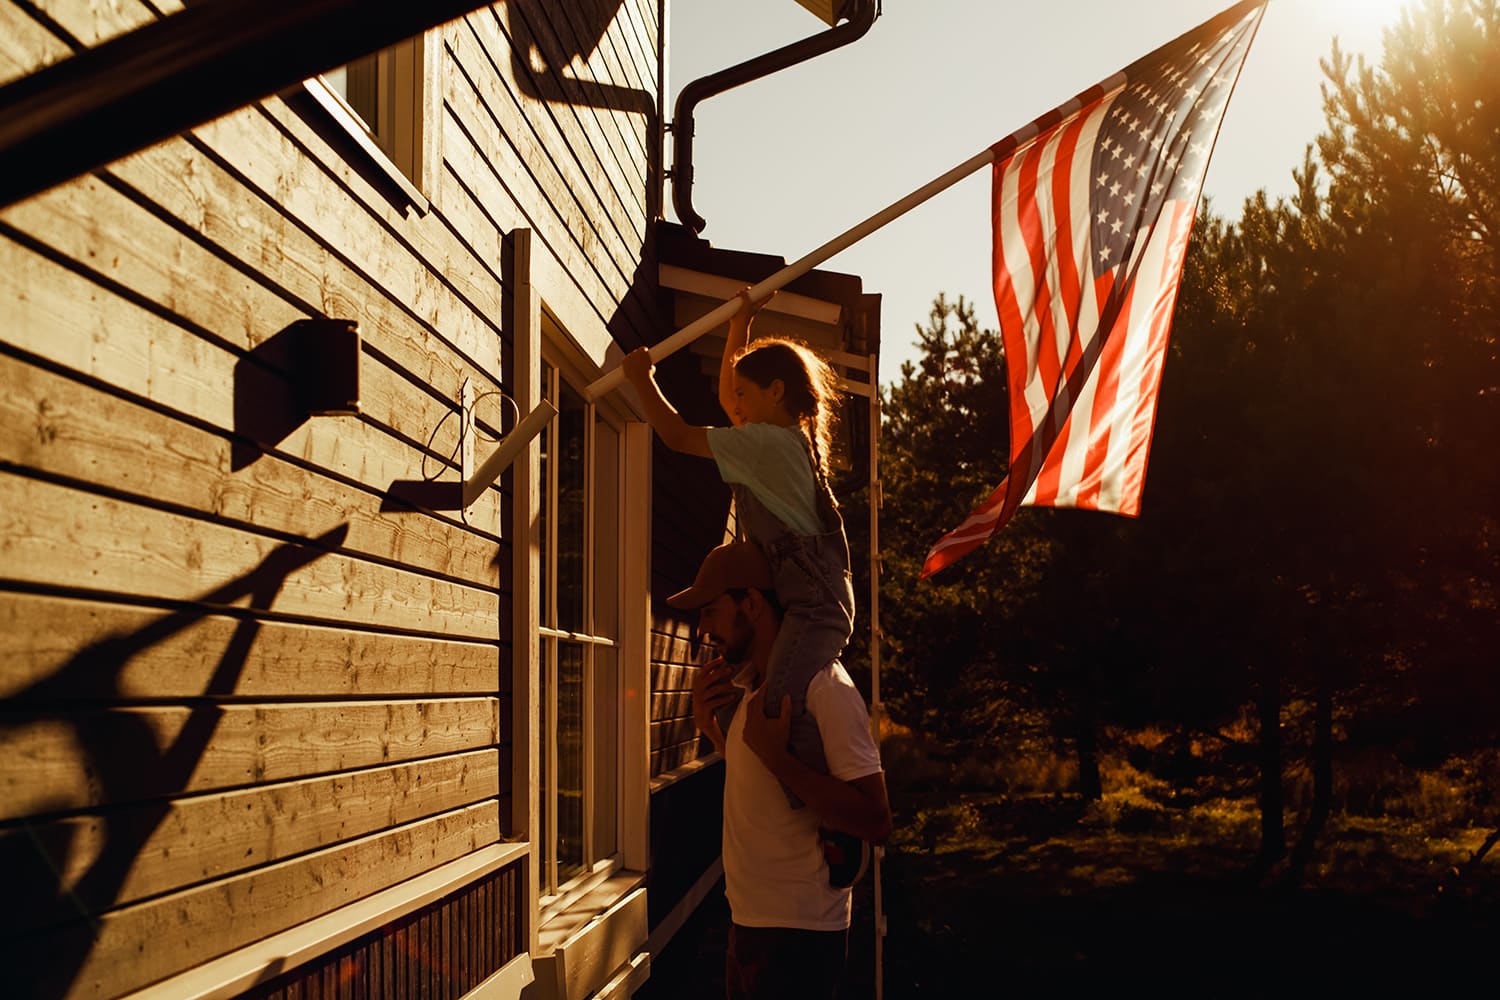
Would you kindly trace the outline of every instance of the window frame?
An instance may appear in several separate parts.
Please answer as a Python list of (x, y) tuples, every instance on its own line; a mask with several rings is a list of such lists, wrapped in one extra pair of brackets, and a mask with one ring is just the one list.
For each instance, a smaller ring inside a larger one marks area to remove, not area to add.
[[(436, 72), (441, 63), (441, 41), (433, 31), (411, 38), (302, 83), (305, 91), (348, 144), (360, 165), (374, 170), (388, 192), (400, 205), (425, 215), (432, 206), (424, 191), (434, 189), (435, 170), (440, 157), (441, 98)], [(373, 123), (347, 98), (347, 74), (350, 68), (358, 66), (373, 70), (376, 105)]]
[[(536, 846), (539, 912), (543, 922), (625, 868), (627, 831), (625, 827), (626, 754), (624, 576), (618, 551), (625, 535), (621, 500), (626, 490), (625, 422), (598, 401), (589, 401), (582, 388), (588, 383), (561, 355), (554, 337), (544, 338), (537, 394), (559, 406), (564, 383), (583, 405), (585, 437), (582, 585), (584, 597), (581, 630), (565, 628), (558, 620), (559, 465), (543, 457), (540, 467), (539, 518), (541, 525), (536, 641), (538, 645), (540, 714), (537, 753), (539, 760), (539, 842)], [(582, 653), (581, 680), (581, 866), (575, 871), (560, 873), (559, 827), (560, 803), (558, 722), (559, 718), (558, 675), (564, 643), (576, 644)], [(610, 461), (614, 483), (606, 496), (615, 498), (612, 538), (601, 538), (599, 425), (606, 425), (615, 439)], [(610, 769), (607, 787), (612, 800), (613, 848), (606, 853), (597, 845), (600, 777), (606, 767)], [(591, 735), (600, 732), (597, 713), (603, 684), (611, 683), (616, 714), (609, 753)], [(607, 586), (597, 576), (600, 546), (613, 546), (613, 580)], [(614, 636), (600, 631), (601, 593), (612, 605)], [(611, 650), (614, 664), (609, 681), (600, 681), (599, 650)], [(544, 432), (543, 456), (553, 453), (558, 417)]]

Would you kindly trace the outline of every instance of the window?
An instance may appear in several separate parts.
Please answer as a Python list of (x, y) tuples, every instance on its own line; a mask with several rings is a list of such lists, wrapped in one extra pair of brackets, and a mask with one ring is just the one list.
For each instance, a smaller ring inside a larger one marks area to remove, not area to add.
[(424, 185), (424, 125), (432, 95), (424, 93), (424, 55), (428, 41), (421, 35), (343, 66), (307, 82), (307, 91), (408, 202), (425, 212), (429, 204), (418, 188)]
[(420, 66), (421, 38), (408, 40), (325, 74), (325, 82), (348, 104), (382, 152), (412, 180), (419, 179), (419, 144), (418, 133), (421, 77)]
[(541, 436), (541, 474), (539, 647), (541, 656), (540, 719), (540, 888), (543, 898), (559, 896), (588, 876), (605, 875), (620, 867), (620, 823), (622, 688), (619, 645), (621, 433), (554, 365), (542, 364), (542, 393), (559, 411)]

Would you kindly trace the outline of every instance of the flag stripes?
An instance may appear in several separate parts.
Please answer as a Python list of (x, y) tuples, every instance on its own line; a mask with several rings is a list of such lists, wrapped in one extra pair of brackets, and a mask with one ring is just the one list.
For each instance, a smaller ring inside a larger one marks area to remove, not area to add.
[(1022, 504), (1075, 507), (1132, 516), (1138, 515), (1170, 323), (1203, 177), (1227, 102), (1264, 9), (1264, 0), (1245, 0), (994, 146), (992, 214), (994, 293), (1006, 355), (1011, 447), (1009, 476), (966, 520), (932, 546), (921, 573), (924, 578), (951, 564), (1001, 528)]

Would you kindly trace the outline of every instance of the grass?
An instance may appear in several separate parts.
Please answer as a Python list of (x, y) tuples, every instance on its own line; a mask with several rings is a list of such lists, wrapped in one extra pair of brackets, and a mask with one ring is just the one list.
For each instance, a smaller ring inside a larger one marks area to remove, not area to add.
[[(1481, 846), (1490, 830), (1469, 822), (1491, 779), (1489, 767), (1469, 768), (1474, 784), (1459, 782), (1464, 766), (1417, 774), (1382, 766), (1342, 769), (1335, 797), (1370, 804), (1373, 816), (1341, 811), (1332, 816), (1307, 871), (1295, 887), (1255, 867), (1261, 816), (1241, 774), (1223, 771), (1202, 744), (1174, 763), (1192, 779), (1166, 782), (1152, 767), (1136, 767), (1164, 744), (1149, 733), (1120, 737), (1102, 765), (1105, 795), (1087, 804), (1052, 777), (1067, 773), (1066, 763), (1038, 750), (1012, 768), (993, 763), (988, 789), (972, 783), (947, 791), (928, 774), (936, 755), (887, 738), (890, 783), (899, 817), (882, 875), (887, 917), (883, 982), (886, 996), (1079, 996), (1130, 989), (1173, 997), (1275, 997), (1313, 995), (1463, 995), (1454, 984), (1489, 969), (1500, 934), (1500, 866), (1491, 858), (1460, 883), (1452, 875)], [(1294, 772), (1290, 800), (1306, 799)], [(1287, 815), (1288, 837), (1296, 838), (1298, 817)]]
[[(1078, 997), (1125, 991), (1167, 997), (1468, 996), (1467, 982), (1492, 981), (1500, 923), (1500, 848), (1457, 880), (1456, 876), (1493, 829), (1480, 823), (1498, 785), (1495, 759), (1452, 761), (1424, 772), (1375, 757), (1343, 761), (1336, 771), (1336, 809), (1300, 882), (1284, 885), (1284, 869), (1257, 870), (1260, 814), (1243, 769), (1225, 763), (1214, 740), (1183, 744), (1155, 733), (1116, 734), (1102, 764), (1105, 795), (1087, 803), (1072, 792), (1073, 763), (1040, 745), (953, 759), (900, 731), (887, 733), (882, 746), (897, 824), (880, 872), (887, 933), (881, 944), (884, 997)], [(654, 997), (722, 997), (722, 929), (728, 914), (716, 899), (653, 966)], [(874, 997), (873, 879), (857, 887), (847, 998)], [(1293, 809), (1306, 808), (1306, 775), (1294, 764), (1288, 768), (1288, 799)], [(1300, 815), (1288, 811), (1287, 838), (1295, 843)], [(696, 967), (691, 977), (673, 978), (687, 965)]]

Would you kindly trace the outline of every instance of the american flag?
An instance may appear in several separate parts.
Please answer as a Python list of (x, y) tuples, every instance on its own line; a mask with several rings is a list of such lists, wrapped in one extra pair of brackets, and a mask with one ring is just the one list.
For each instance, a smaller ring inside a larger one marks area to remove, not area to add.
[(1138, 515), (1169, 327), (1202, 182), (1231, 91), (1264, 10), (1265, 0), (1246, 0), (1161, 48), (994, 146), (993, 207), (995, 297), (1006, 356), (1010, 411), (1010, 472), (1004, 481), (962, 524), (935, 543), (924, 562), (923, 579), (948, 566), (997, 532), (1022, 504), (1090, 509), (1134, 516)]

